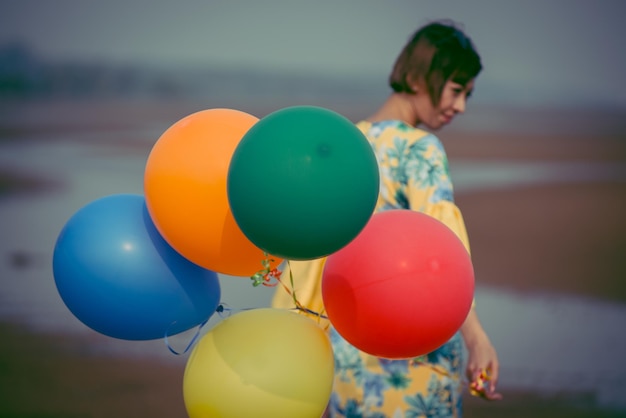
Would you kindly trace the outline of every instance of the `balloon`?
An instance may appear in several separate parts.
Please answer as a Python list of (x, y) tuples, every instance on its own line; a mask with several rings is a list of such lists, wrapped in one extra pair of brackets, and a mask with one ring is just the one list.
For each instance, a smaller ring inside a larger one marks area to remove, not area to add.
[(453, 231), (433, 217), (410, 210), (391, 210), (375, 214), (359, 236), (345, 247), (327, 258), (322, 277), (322, 297), (328, 318), (338, 333), (354, 346), (364, 352), (380, 357), (394, 359), (411, 358), (429, 353), (448, 341), (460, 328), (468, 314), (473, 300), (474, 274), (471, 259), (463, 244)]
[(186, 331), (208, 319), (216, 310), (220, 297), (220, 286), (216, 273), (202, 268), (185, 259), (166, 243), (155, 228), (146, 209), (143, 196), (131, 194), (119, 194), (101, 198), (90, 203), (80, 209), (68, 220), (57, 239), (53, 256), (53, 273), (57, 289), (62, 299), (71, 312), (86, 325), (96, 331), (111, 337), (129, 340), (145, 340), (156, 339)]
[(353, 239), (363, 228), (373, 213), (379, 190), (378, 165), (372, 149), (366, 138), (352, 122), (331, 110), (309, 106), (296, 106), (279, 110), (261, 119), (246, 133), (234, 152), (228, 172), (227, 191), (234, 218), (245, 235), (256, 245), (269, 253), (288, 259), (301, 260), (319, 258), (335, 252)]
[[(144, 189), (148, 210), (157, 228), (168, 243), (184, 256), (196, 264), (216, 272), (236, 276), (250, 276), (263, 269), (262, 262), (265, 258), (263, 251), (252, 244), (239, 228), (232, 215), (228, 201), (226, 189), (228, 166), (235, 148), (247, 130), (257, 122), (258, 118), (237, 110), (223, 109), (209, 109), (192, 114), (178, 121), (165, 131), (152, 148), (146, 164), (144, 176)], [(282, 260), (272, 256), (271, 268), (276, 267)]]
[(333, 381), (334, 363), (332, 350), (328, 336), (313, 320), (288, 310), (262, 308), (240, 312), (224, 320), (203, 336), (194, 348), (186, 365), (183, 381), (183, 392), (185, 405), (190, 418), (219, 417), (291, 418), (320, 418), (329, 400)]

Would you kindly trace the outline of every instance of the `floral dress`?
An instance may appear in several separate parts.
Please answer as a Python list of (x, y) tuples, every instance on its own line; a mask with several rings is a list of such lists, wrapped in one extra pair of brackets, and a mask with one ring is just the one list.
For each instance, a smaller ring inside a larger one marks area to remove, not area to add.
[[(335, 378), (329, 408), (329, 417), (364, 418), (386, 418), (461, 417), (461, 401), (463, 358), (463, 341), (458, 333), (446, 344), (425, 356), (407, 360), (391, 360), (375, 357), (360, 351), (348, 343), (328, 324), (320, 320), (321, 325), (328, 328), (335, 358)], [(440, 220), (456, 233), (469, 251), (466, 229), (459, 209), (453, 202), (453, 192), (445, 151), (437, 136), (396, 120), (373, 122), (362, 121), (356, 125), (368, 138), (377, 157), (380, 171), (380, 191), (375, 211), (395, 209), (409, 209), (423, 212)], [(314, 312), (323, 313), (324, 309), (321, 294), (321, 279), (325, 259), (305, 261), (289, 261), (288, 268), (293, 278), (294, 290), (299, 303)], [(273, 298), (273, 307), (293, 308), (293, 298), (280, 288)]]

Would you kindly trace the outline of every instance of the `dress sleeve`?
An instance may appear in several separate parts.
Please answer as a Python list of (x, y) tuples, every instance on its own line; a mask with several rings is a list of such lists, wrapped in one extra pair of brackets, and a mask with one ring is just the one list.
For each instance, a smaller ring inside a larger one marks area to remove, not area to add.
[[(440, 221), (450, 228), (462, 242), (467, 251), (471, 254), (467, 230), (460, 210), (454, 202), (452, 182), (449, 173), (447, 157), (444, 148), (434, 135), (428, 135), (418, 147), (410, 147), (407, 156), (408, 161), (404, 165), (407, 169), (406, 177), (407, 181), (405, 193), (407, 201), (408, 209), (416, 210), (431, 216)], [(472, 308), (475, 308), (475, 299), (472, 299)]]
[(469, 240), (462, 214), (459, 208), (454, 203), (447, 201), (441, 201), (431, 206), (425, 213), (439, 220), (451, 229), (460, 239), (468, 252), (470, 252)]
[(407, 151), (405, 164), (406, 170), (406, 188), (405, 193), (407, 200), (408, 209), (419, 211), (436, 218), (450, 228), (460, 239), (469, 253), (470, 249), (467, 232), (461, 211), (454, 202), (452, 182), (449, 173), (447, 157), (444, 149), (438, 138), (431, 134), (409, 147)]

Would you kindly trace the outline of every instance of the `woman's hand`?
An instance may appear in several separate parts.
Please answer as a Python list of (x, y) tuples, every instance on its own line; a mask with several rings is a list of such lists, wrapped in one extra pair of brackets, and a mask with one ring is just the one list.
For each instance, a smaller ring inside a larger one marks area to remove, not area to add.
[(467, 377), (470, 383), (470, 391), (473, 395), (482, 397), (488, 400), (498, 400), (502, 399), (502, 395), (496, 391), (499, 369), (499, 363), (496, 351), (479, 321), (475, 310), (471, 309), (470, 313), (461, 329), (462, 333), (469, 354), (466, 372)]

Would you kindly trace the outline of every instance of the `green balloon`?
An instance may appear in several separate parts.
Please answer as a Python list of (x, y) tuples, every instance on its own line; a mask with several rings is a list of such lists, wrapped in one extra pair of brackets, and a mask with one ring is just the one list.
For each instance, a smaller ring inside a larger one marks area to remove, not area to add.
[(232, 214), (240, 229), (252, 243), (268, 253), (285, 259), (306, 260), (327, 256), (342, 248), (356, 237), (372, 216), (379, 192), (379, 173), (376, 157), (366, 137), (349, 119), (328, 109), (311, 106), (295, 106), (276, 111), (259, 120), (244, 136), (233, 153), (227, 177), (227, 193)]

